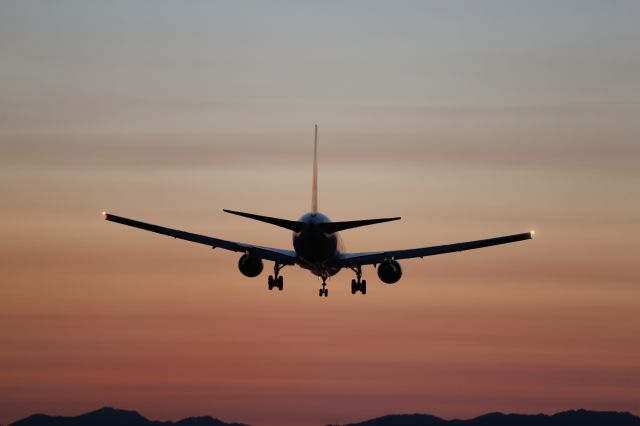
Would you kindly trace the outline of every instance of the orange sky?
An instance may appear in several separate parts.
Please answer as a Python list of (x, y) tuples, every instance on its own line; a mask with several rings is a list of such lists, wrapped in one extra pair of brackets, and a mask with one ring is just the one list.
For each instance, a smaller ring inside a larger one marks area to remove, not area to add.
[[(523, 6), (490, 1), (482, 7), (439, 3), (308, 5), (250, 3), (233, 5), (154, 3), (94, 5), (71, 1), (51, 9), (48, 3), (18, 2), (0, 5), (0, 149), (0, 233), (0, 424), (37, 412), (71, 415), (109, 405), (138, 411), (155, 420), (206, 414), (256, 425), (308, 425), (354, 421), (394, 412), (426, 412), (445, 417), (467, 417), (491, 411), (548, 412), (571, 408), (640, 411), (640, 244), (639, 163), (640, 59), (636, 3), (547, 3)], [(330, 298), (318, 299), (319, 280), (301, 269), (285, 268), (285, 292), (267, 291), (268, 262), (260, 278), (244, 278), (237, 269), (237, 255), (101, 221), (101, 210), (231, 240), (290, 248), (290, 232), (222, 213), (227, 208), (295, 219), (310, 208), (313, 123), (320, 125), (320, 210), (336, 220), (402, 215), (402, 221), (343, 232), (346, 247), (354, 251), (416, 247), (536, 230), (535, 241), (403, 262), (404, 278), (395, 286), (382, 285), (371, 266), (364, 269), (370, 290), (365, 297), (349, 294), (350, 270), (329, 280)]]

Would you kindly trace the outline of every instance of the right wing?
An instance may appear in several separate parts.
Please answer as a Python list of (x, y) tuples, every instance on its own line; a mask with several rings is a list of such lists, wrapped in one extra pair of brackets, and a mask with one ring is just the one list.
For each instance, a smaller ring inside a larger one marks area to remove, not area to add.
[(160, 226), (106, 213), (103, 213), (104, 219), (110, 221), (137, 228), (177, 238), (210, 246), (214, 248), (218, 247), (227, 250), (238, 252), (248, 252), (262, 259), (276, 262), (280, 264), (287, 265), (294, 264), (296, 260), (295, 252), (291, 251), (236, 242), (206, 236)]
[(461, 251), (526, 240), (534, 238), (534, 231), (530, 232), (480, 240), (428, 247), (400, 250), (396, 250), (380, 252), (346, 253), (342, 255), (337, 264), (342, 267), (349, 267), (373, 264), (380, 264), (386, 260), (395, 259), (402, 259), (422, 257)]

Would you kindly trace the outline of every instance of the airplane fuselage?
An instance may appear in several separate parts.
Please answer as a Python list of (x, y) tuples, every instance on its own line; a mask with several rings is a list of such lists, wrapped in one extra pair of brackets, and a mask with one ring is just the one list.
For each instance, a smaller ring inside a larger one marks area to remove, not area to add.
[(298, 221), (304, 223), (304, 227), (298, 232), (293, 232), (293, 246), (299, 261), (299, 265), (320, 277), (324, 276), (326, 277), (334, 275), (338, 272), (340, 268), (335, 266), (340, 255), (345, 250), (339, 233), (326, 233), (317, 225), (321, 223), (330, 223), (331, 221), (325, 214), (309, 212), (300, 217)]

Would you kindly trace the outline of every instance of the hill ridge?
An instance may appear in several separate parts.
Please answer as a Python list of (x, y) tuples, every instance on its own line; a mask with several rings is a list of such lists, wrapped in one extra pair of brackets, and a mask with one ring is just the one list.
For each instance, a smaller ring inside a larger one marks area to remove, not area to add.
[(582, 409), (575, 409), (558, 412), (554, 414), (523, 414), (494, 412), (485, 414), (469, 419), (456, 419), (446, 420), (433, 415), (416, 413), (412, 414), (391, 414), (367, 420), (361, 422), (326, 426), (465, 426), (597, 426), (640, 426), (640, 418), (629, 412), (605, 411), (598, 411)]
[[(433, 415), (416, 413), (412, 414), (391, 414), (356, 423), (329, 426), (514, 426), (640, 426), (640, 418), (629, 412), (607, 411), (598, 411), (582, 409), (575, 409), (558, 412), (554, 414), (523, 414), (494, 412), (485, 414), (469, 419), (455, 419), (447, 420)], [(149, 420), (136, 411), (120, 409), (109, 407), (104, 407), (97, 410), (74, 416), (53, 416), (37, 413), (12, 423), (7, 426), (169, 426), (249, 426), (241, 423), (227, 423), (212, 416), (194, 416), (175, 421), (167, 421)]]
[(53, 416), (37, 413), (17, 421), (8, 425), (11, 426), (119, 426), (249, 426), (249, 425), (238, 423), (227, 423), (214, 417), (206, 416), (189, 417), (176, 421), (167, 421), (149, 420), (136, 411), (120, 409), (107, 406), (93, 411), (75, 416)]

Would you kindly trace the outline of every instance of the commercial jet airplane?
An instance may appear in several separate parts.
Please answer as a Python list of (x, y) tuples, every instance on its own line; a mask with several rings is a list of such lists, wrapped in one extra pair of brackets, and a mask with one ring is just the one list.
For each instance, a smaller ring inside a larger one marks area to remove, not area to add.
[(362, 267), (366, 265), (377, 267), (377, 274), (381, 281), (387, 284), (396, 284), (402, 275), (400, 260), (462, 251), (532, 239), (534, 235), (534, 231), (480, 240), (434, 246), (409, 249), (351, 253), (345, 251), (339, 232), (358, 227), (398, 220), (398, 217), (333, 222), (325, 215), (318, 211), (317, 192), (317, 168), (318, 133), (316, 124), (315, 129), (311, 210), (296, 221), (224, 209), (225, 212), (264, 222), (293, 231), (293, 250), (279, 249), (220, 239), (155, 225), (103, 212), (103, 216), (106, 220), (181, 239), (209, 246), (242, 253), (238, 265), (240, 272), (248, 277), (257, 277), (263, 270), (263, 260), (274, 262), (274, 273), (268, 277), (268, 289), (283, 290), (283, 278), (279, 272), (287, 265), (297, 265), (320, 277), (322, 282), (318, 295), (328, 297), (327, 279), (345, 268), (351, 269), (357, 277), (351, 281), (351, 293), (367, 294), (367, 283), (362, 278)]

